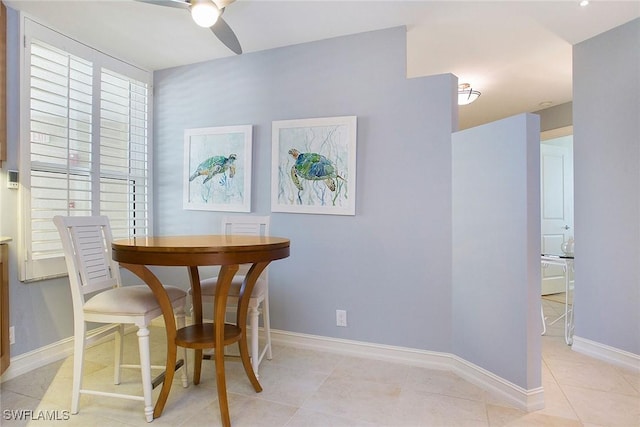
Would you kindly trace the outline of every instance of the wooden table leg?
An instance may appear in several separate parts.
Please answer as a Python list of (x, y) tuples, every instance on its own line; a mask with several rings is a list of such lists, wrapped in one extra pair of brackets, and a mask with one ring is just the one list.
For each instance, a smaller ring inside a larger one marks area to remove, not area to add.
[[(189, 275), (191, 284), (192, 296), (193, 320), (193, 324), (200, 324), (203, 322), (202, 311), (202, 301), (200, 280), (198, 268), (197, 266), (191, 266), (189, 269)], [(193, 382), (195, 386), (200, 383), (203, 352), (201, 349), (194, 349), (194, 367)]]
[(215, 341), (215, 358), (216, 380), (221, 418), (223, 425), (227, 427), (231, 426), (228, 404), (224, 363), (224, 331), (227, 299), (232, 280), (235, 274), (239, 270), (239, 265), (223, 265), (219, 273), (216, 288), (214, 311)]
[(247, 318), (249, 301), (255, 285), (260, 275), (264, 270), (268, 266), (269, 262), (261, 262), (253, 264), (246, 276), (240, 291), (240, 298), (238, 299), (237, 316), (236, 321), (242, 332), (242, 336), (239, 342), (241, 360), (246, 373), (256, 392), (261, 392), (262, 388), (256, 376), (250, 361), (247, 339)]
[(167, 356), (164, 380), (161, 391), (155, 406), (153, 415), (155, 419), (162, 414), (173, 380), (177, 358), (176, 333), (176, 324), (172, 305), (167, 293), (158, 278), (144, 265), (127, 264), (121, 263), (120, 265), (130, 271), (144, 281), (152, 290), (161, 308), (165, 324), (167, 339)]

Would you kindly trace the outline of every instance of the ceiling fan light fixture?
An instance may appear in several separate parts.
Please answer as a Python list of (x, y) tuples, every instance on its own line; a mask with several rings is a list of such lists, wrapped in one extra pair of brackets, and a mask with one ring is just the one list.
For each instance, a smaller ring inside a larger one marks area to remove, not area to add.
[(475, 101), (481, 94), (481, 92), (472, 89), (471, 85), (468, 83), (463, 83), (458, 85), (458, 105), (466, 105), (471, 103)]
[(207, 28), (213, 26), (216, 22), (220, 14), (220, 12), (216, 5), (210, 0), (192, 0), (191, 5), (191, 14), (193, 19), (196, 24), (202, 27)]

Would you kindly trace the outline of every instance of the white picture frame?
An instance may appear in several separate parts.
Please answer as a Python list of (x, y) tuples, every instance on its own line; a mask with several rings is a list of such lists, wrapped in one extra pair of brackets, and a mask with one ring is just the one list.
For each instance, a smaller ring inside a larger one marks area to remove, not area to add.
[(252, 143), (252, 125), (231, 126), (186, 129), (184, 133), (183, 207), (187, 210), (206, 210), (217, 211), (250, 212), (251, 208)]
[(271, 212), (342, 215), (355, 215), (356, 185), (357, 116), (336, 117), (272, 121), (272, 166), (271, 189)]

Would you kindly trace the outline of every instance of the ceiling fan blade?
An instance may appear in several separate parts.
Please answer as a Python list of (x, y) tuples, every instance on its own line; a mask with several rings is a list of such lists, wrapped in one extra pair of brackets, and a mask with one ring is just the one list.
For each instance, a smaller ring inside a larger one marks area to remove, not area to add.
[[(242, 48), (236, 36), (233, 31), (222, 17), (223, 16), (219, 16), (215, 24), (210, 27), (211, 30), (221, 42), (236, 54), (242, 54)], [(165, 6), (189, 10), (191, 5), (191, 0), (135, 0), (137, 1), (156, 5)], [(220, 11), (220, 15), (225, 12), (225, 7), (234, 2), (236, 0), (211, 0), (216, 4)]]
[(220, 41), (236, 54), (242, 54), (242, 49), (238, 40), (235, 34), (228, 24), (224, 21), (222, 17), (220, 16), (212, 27), (210, 27), (212, 32), (217, 36)]
[(190, 6), (190, 2), (187, 0), (135, 0), (137, 1), (146, 3), (156, 5), (171, 7), (183, 9), (187, 9), (188, 10)]
[(235, 1), (236, 0), (212, 0), (220, 10), (224, 9), (226, 7)]

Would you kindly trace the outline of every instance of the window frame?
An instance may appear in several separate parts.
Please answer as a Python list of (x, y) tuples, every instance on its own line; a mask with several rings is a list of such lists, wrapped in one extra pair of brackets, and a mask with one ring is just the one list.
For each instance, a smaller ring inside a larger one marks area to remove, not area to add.
[(153, 73), (102, 52), (46, 26), (21, 12), (20, 17), (20, 38), (21, 42), (19, 74), (20, 82), (20, 106), (18, 111), (20, 126), (19, 162), (20, 182), (18, 214), (18, 230), (19, 280), (23, 282), (35, 281), (68, 275), (62, 249), (59, 256), (34, 260), (30, 253), (32, 240), (31, 215), (31, 153), (30, 102), (31, 98), (30, 85), (31, 40), (35, 39), (91, 62), (93, 67), (92, 117), (91, 134), (92, 156), (91, 215), (101, 214), (100, 186), (103, 179), (111, 176), (98, 173), (93, 175), (100, 163), (100, 149), (101, 127), (100, 102), (102, 89), (101, 78), (103, 69), (134, 79), (147, 85), (147, 127), (146, 131), (147, 171), (147, 232), (153, 231)]

